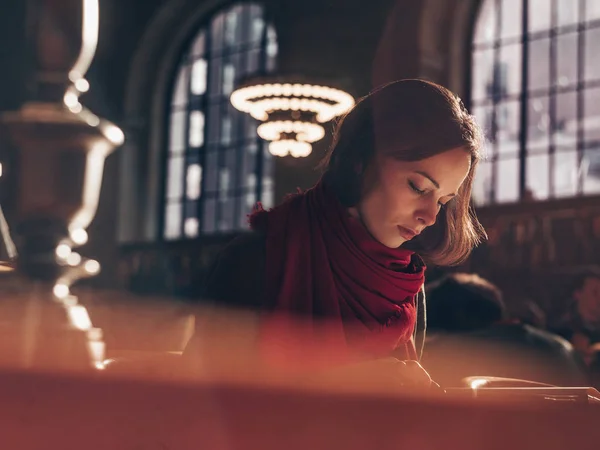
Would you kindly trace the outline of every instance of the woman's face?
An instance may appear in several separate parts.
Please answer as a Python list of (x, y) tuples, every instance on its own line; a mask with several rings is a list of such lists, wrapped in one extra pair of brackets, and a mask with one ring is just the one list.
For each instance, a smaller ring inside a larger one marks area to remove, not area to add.
[(409, 162), (397, 160), (390, 156), (377, 155), (366, 171), (364, 178), (365, 188), (361, 200), (357, 206), (350, 209), (350, 213), (361, 220), (373, 237), (387, 247), (396, 248), (420, 233), (427, 227), (433, 225), (440, 210), (456, 196), (470, 169), (470, 154), (462, 148), (456, 148), (419, 161)]

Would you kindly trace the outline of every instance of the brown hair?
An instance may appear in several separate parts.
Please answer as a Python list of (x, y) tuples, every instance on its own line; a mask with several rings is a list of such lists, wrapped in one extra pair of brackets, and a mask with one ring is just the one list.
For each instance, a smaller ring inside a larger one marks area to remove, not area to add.
[(375, 152), (383, 152), (402, 161), (418, 161), (462, 146), (471, 156), (471, 164), (469, 172), (455, 199), (438, 214), (436, 223), (405, 245), (418, 252), (427, 262), (438, 265), (455, 265), (465, 260), (475, 246), (487, 237), (470, 206), (470, 198), (475, 169), (481, 157), (483, 138), (479, 127), (457, 96), (445, 88), (434, 83), (415, 79), (398, 81), (382, 86), (357, 102), (354, 108), (338, 122), (330, 150), (321, 163), (321, 167), (325, 169), (324, 180), (332, 187), (342, 204), (347, 207), (355, 206), (360, 200), (363, 189), (363, 174), (367, 166), (372, 162)]

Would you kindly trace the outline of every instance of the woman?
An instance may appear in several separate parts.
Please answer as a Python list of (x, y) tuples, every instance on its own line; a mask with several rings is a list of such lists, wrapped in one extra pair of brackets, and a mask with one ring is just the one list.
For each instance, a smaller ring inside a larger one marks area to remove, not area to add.
[[(311, 348), (315, 353), (302, 355), (303, 362), (340, 363), (393, 356), (401, 360), (418, 360), (415, 339), (421, 351), (424, 327), (424, 297), (422, 293), (425, 264), (450, 265), (463, 261), (486, 234), (469, 208), (470, 194), (482, 142), (479, 129), (458, 98), (441, 86), (421, 80), (403, 80), (383, 86), (358, 102), (339, 124), (332, 147), (322, 164), (324, 175), (312, 189), (289, 197), (283, 204), (269, 211), (259, 209), (249, 218), (253, 233), (234, 240), (222, 251), (208, 278), (206, 295), (222, 304), (272, 312), (263, 327), (273, 343), (282, 340), (289, 323), (279, 320), (292, 314), (308, 324), (300, 338), (304, 349)], [(314, 323), (326, 323), (326, 332), (315, 332)]]

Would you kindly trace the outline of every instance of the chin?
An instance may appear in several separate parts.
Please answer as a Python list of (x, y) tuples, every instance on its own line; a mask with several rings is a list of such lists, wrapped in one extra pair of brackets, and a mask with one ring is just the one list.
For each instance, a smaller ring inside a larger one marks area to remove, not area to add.
[(389, 237), (386, 239), (377, 239), (380, 243), (389, 248), (393, 249), (398, 248), (406, 242), (407, 242), (405, 239), (401, 238), (393, 237), (395, 238), (389, 238)]

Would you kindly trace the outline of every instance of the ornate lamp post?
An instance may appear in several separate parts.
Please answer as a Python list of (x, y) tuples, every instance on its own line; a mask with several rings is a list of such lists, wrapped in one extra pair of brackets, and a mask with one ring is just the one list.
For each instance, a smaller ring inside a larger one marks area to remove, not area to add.
[(3, 126), (19, 149), (17, 204), (13, 231), (18, 252), (16, 271), (4, 277), (1, 282), (3, 318), (10, 317), (0, 324), (0, 362), (19, 368), (89, 368), (102, 360), (92, 355), (101, 347), (101, 331), (93, 328), (85, 310), (69, 292), (69, 286), (81, 277), (94, 275), (101, 269), (96, 261), (86, 259), (71, 250), (87, 240), (86, 228), (96, 213), (105, 157), (124, 141), (124, 135), (118, 127), (98, 117), (79, 103), (79, 95), (88, 90), (89, 85), (84, 76), (93, 59), (98, 38), (99, 0), (29, 0), (30, 33), (35, 69), (30, 100), (20, 110), (2, 115)]

